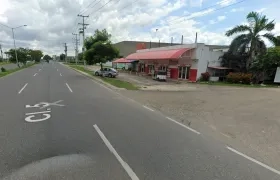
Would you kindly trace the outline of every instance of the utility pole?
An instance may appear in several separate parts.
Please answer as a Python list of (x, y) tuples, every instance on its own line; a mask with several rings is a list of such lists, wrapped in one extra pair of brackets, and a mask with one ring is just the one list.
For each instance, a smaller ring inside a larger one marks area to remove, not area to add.
[(65, 51), (64, 49), (65, 53), (65, 61), (67, 64), (67, 43), (64, 43)]
[[(84, 48), (85, 34), (85, 30), (87, 25), (88, 25), (90, 24), (85, 24), (84, 20), (87, 16), (88, 19), (89, 15), (86, 16), (78, 14), (79, 17), (82, 17), (83, 20), (82, 23), (78, 23), (79, 25), (83, 25), (82, 26), (80, 33), (84, 34), (83, 35), (83, 41), (82, 52), (84, 53), (85, 48)], [(86, 66), (86, 63), (84, 59), (84, 66)]]
[(0, 49), (1, 53), (2, 61), (4, 61), (2, 48), (1, 43), (0, 45)]
[(74, 41), (75, 39), (75, 56), (76, 64), (77, 66), (78, 56), (78, 34), (72, 33), (75, 37)]

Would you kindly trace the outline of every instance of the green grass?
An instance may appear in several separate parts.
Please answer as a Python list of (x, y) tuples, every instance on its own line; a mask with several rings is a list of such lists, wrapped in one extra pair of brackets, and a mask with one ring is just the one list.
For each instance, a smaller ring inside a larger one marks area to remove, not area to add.
[(4, 61), (6, 62), (0, 62), (0, 65), (10, 64), (12, 63), (8, 62)]
[(210, 85), (225, 86), (229, 86), (240, 87), (255, 88), (261, 88), (274, 87), (278, 87), (278, 85), (271, 84), (267, 85), (266, 83), (266, 86), (257, 85), (243, 84), (238, 84), (223, 82), (198, 82), (199, 84), (206, 85)]
[(137, 87), (131, 83), (129, 82), (123, 81), (116, 78), (111, 78), (96, 76), (93, 75), (93, 72), (87, 69), (82, 66), (74, 65), (67, 65), (73, 68), (84, 72), (92, 76), (94, 76), (94, 78), (98, 78), (99, 79), (116, 87), (120, 88), (124, 88), (128, 90), (138, 90), (138, 87)]
[(22, 67), (9, 70), (8, 70), (5, 72), (0, 72), (0, 77), (2, 77), (15, 72), (20, 70), (23, 69), (30, 67), (36, 64), (37, 63), (32, 63), (34, 64), (25, 65), (27, 66), (22, 66)]

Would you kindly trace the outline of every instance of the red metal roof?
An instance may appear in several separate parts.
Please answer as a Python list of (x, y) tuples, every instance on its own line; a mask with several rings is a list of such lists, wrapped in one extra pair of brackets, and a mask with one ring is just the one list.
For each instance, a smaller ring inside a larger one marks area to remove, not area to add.
[(131, 54), (126, 57), (126, 59), (135, 60), (145, 60), (162, 59), (178, 59), (184, 53), (191, 49), (185, 48), (181, 48), (181, 49), (163, 50), (157, 51), (153, 51), (139, 52)]
[(232, 69), (230, 68), (225, 67), (213, 66), (208, 66), (208, 68), (217, 69), (223, 70)]
[(121, 59), (118, 59), (112, 62), (115, 63), (131, 63), (131, 61), (124, 58), (119, 58)]

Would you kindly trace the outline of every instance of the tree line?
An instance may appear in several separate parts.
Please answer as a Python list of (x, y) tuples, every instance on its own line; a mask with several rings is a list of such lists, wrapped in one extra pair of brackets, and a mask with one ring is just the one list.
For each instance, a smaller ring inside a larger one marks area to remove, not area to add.
[[(26, 48), (25, 48), (19, 47), (21, 48), (17, 48), (16, 50), (18, 62), (25, 64), (26, 64), (27, 61), (31, 61), (40, 62), (40, 61), (42, 58), (42, 56), (44, 60), (48, 60), (53, 59), (48, 55), (43, 55), (43, 52), (40, 50), (34, 50)], [(16, 60), (15, 49), (11, 49), (6, 52), (4, 52), (8, 58), (9, 61), (13, 63), (16, 63)]]

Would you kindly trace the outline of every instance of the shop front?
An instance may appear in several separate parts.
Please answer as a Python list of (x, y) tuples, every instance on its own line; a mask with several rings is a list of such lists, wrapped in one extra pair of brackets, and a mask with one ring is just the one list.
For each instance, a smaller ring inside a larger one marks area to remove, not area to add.
[(126, 59), (135, 59), (139, 60), (138, 67), (138, 72), (144, 75), (150, 76), (154, 76), (158, 71), (165, 71), (167, 75), (167, 78), (173, 79), (177, 79), (188, 80), (190, 77), (191, 68), (192, 64), (192, 56), (191, 58), (192, 49), (184, 48), (180, 48), (182, 49), (162, 50), (154, 51), (140, 52), (134, 53), (126, 57)]

